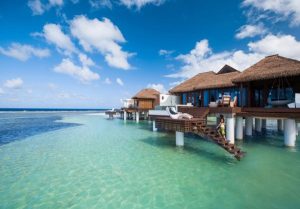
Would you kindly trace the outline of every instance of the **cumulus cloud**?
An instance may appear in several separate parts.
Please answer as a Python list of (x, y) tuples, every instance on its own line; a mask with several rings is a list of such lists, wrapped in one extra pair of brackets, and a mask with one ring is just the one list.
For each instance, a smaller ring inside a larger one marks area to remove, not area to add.
[(46, 11), (52, 8), (53, 7), (59, 7), (63, 5), (63, 0), (49, 0), (48, 2), (44, 3), (43, 4), (41, 0), (29, 0), (27, 5), (32, 11), (33, 15), (41, 15)]
[(256, 42), (250, 42), (248, 45), (251, 51), (261, 54), (266, 55), (275, 54), (279, 54), (283, 56), (290, 57), (288, 58), (300, 59), (300, 41), (296, 40), (297, 39), (293, 36), (289, 35), (275, 35), (269, 34), (271, 35), (268, 35), (262, 39)]
[(142, 7), (147, 5), (152, 4), (157, 6), (162, 4), (166, 1), (164, 0), (119, 0), (121, 4), (122, 4), (129, 8), (137, 8), (138, 10), (142, 8)]
[(116, 79), (117, 84), (121, 85), (119, 86), (124, 86), (124, 85), (123, 81), (119, 78)]
[(241, 50), (225, 51), (217, 53), (213, 53), (212, 49), (209, 47), (208, 40), (204, 40), (197, 42), (195, 48), (191, 50), (188, 54), (182, 54), (175, 58), (183, 63), (183, 65), (179, 71), (173, 74), (167, 75), (167, 77), (176, 78), (188, 78), (193, 76), (198, 73), (212, 70), (217, 71), (226, 64), (227, 64), (239, 70), (243, 70), (252, 65), (258, 61), (266, 56), (273, 54), (279, 54), (287, 57), (296, 59), (300, 59), (300, 42), (290, 35), (274, 35), (270, 34), (260, 40), (255, 42), (250, 42), (248, 45), (248, 52)]
[(43, 28), (43, 35), (48, 42), (55, 45), (60, 51), (61, 49), (63, 53), (67, 55), (69, 55), (76, 52), (77, 51), (69, 36), (65, 34), (62, 30), (60, 25), (54, 24), (45, 24)]
[(34, 56), (41, 58), (47, 57), (50, 56), (50, 51), (47, 49), (43, 49), (34, 47), (30, 45), (17, 43), (12, 43), (9, 47), (5, 49), (1, 47), (0, 48), (0, 53), (7, 56), (15, 58), (22, 61), (25, 61)]
[(254, 37), (259, 35), (263, 35), (267, 33), (267, 29), (261, 24), (257, 24), (259, 25), (244, 25), (238, 29), (238, 31), (235, 37), (238, 39), (241, 39)]
[(112, 83), (110, 79), (108, 78), (106, 78), (104, 82), (106, 84), (111, 84)]
[(147, 88), (152, 88), (160, 92), (161, 93), (166, 93), (167, 91), (164, 86), (165, 85), (161, 84), (157, 83), (159, 84), (148, 84)]
[(90, 81), (97, 80), (101, 77), (100, 76), (89, 69), (89, 67), (84, 65), (80, 66), (76, 65), (68, 58), (64, 59), (63, 59), (61, 63), (55, 67), (54, 66), (54, 71), (58, 73), (61, 73), (69, 75), (79, 80), (84, 83), (86, 83)]
[(291, 25), (296, 26), (300, 25), (300, 7), (299, 0), (244, 0), (242, 4), (249, 7), (253, 8), (259, 12), (264, 14), (262, 15), (264, 16), (260, 15), (260, 17), (265, 17), (269, 18), (271, 16), (275, 16), (273, 15), (280, 17), (276, 19), (290, 19), (291, 21)]
[(122, 69), (127, 70), (131, 68), (130, 64), (128, 63), (128, 59), (131, 55), (131, 54), (123, 50), (119, 43), (123, 43), (126, 41), (118, 27), (113, 24), (109, 19), (105, 18), (102, 21), (96, 18), (94, 19), (89, 19), (82, 15), (74, 18), (71, 22), (70, 27), (72, 35), (78, 39), (81, 45), (85, 51), (90, 52), (95, 50), (99, 52), (104, 56), (106, 61), (108, 65), (113, 67)]
[(4, 84), (4, 87), (11, 89), (18, 89), (22, 88), (23, 84), (23, 80), (20, 78), (16, 78), (14, 79), (6, 80)]

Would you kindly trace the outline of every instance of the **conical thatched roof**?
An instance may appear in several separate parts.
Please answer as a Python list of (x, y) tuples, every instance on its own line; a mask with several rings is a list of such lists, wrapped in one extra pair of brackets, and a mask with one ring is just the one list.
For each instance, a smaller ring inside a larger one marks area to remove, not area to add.
[(135, 99), (157, 99), (160, 93), (160, 92), (154, 89), (150, 88), (145, 88), (147, 89), (143, 89), (136, 94), (136, 95), (131, 98)]
[(273, 56), (268, 56), (263, 59), (257, 63), (243, 71), (240, 75), (233, 79), (234, 82), (245, 82), (259, 80), (273, 79), (281, 77), (296, 76), (300, 75), (300, 61), (284, 57), (277, 55), (271, 55)]
[(170, 93), (177, 93), (188, 92), (198, 90), (200, 90), (217, 88), (221, 88), (232, 87), (236, 85), (232, 82), (233, 77), (234, 78), (241, 73), (240, 72), (233, 68), (227, 65), (226, 65), (217, 73), (211, 71), (197, 74), (197, 75), (187, 80), (170, 90)]

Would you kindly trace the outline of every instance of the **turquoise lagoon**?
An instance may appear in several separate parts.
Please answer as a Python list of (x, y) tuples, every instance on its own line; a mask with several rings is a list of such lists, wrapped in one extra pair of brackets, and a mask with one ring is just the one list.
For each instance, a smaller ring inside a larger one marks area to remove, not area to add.
[(17, 208), (39, 209), (46, 208), (131, 208), (168, 208), (172, 209), (193, 208), (231, 208), (247, 208), (251, 209), (260, 208), (278, 208), (291, 209), (300, 208), (300, 166), (299, 137), (296, 148), (291, 149), (283, 147), (283, 136), (271, 130), (266, 135), (249, 138), (238, 144), (247, 152), (246, 157), (239, 162), (212, 143), (192, 135), (185, 137), (185, 148), (176, 148), (174, 134), (161, 132), (151, 132), (152, 125), (147, 122), (136, 123), (131, 121), (125, 123), (121, 120), (107, 120), (104, 116), (89, 114), (83, 112), (65, 113), (55, 113), (1, 113), (0, 118), (0, 208), (6, 209)]

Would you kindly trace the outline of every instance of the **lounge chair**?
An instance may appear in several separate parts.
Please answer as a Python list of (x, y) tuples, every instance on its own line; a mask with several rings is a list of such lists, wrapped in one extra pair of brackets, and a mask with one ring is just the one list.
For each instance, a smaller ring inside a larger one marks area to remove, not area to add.
[(189, 119), (189, 120), (193, 118), (193, 116), (189, 114), (186, 113), (176, 112), (174, 108), (168, 108), (166, 109), (169, 114), (169, 116), (173, 119)]
[(216, 102), (210, 102), (209, 105), (210, 108), (213, 108), (218, 107), (218, 103)]
[(223, 95), (221, 103), (221, 106), (225, 107), (226, 106), (230, 106), (230, 103), (231, 99), (230, 95)]
[(235, 96), (233, 100), (234, 101), (230, 101), (230, 107), (232, 107), (232, 108), (237, 106), (237, 96)]
[(296, 93), (295, 96), (295, 102), (293, 103), (288, 104), (288, 107), (291, 108), (300, 108), (300, 93)]

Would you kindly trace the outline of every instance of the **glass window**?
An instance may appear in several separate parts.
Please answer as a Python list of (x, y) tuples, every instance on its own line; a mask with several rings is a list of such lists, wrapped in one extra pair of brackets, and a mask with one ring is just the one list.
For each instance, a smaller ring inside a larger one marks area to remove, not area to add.
[(184, 93), (182, 95), (182, 104), (185, 104), (183, 105), (187, 104), (187, 95), (188, 94)]
[(206, 90), (204, 92), (204, 107), (207, 107), (209, 103), (209, 92), (210, 91)]

